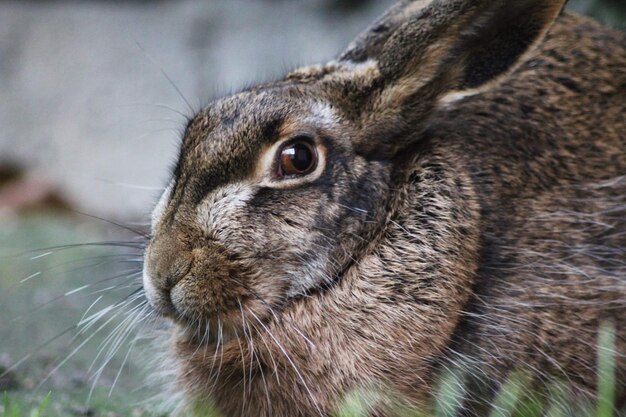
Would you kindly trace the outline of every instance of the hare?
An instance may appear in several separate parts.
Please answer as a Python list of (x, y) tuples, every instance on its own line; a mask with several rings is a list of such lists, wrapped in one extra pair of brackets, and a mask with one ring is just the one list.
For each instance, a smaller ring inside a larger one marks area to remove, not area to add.
[(617, 402), (624, 404), (626, 392), (626, 104), (626, 36), (585, 18), (561, 11), (565, 0), (404, 0), (392, 8), (331, 63), (296, 70), (283, 78), (215, 101), (188, 121), (173, 177), (153, 212), (151, 240), (145, 251), (144, 290), (155, 311), (170, 321), (169, 366), (187, 412), (212, 403), (224, 416), (329, 416), (353, 390), (372, 388), (380, 398), (371, 408), (372, 415), (390, 415), (395, 397), (428, 410), (438, 378), (450, 367), (468, 371), (461, 413), (479, 416), (511, 372), (520, 369), (531, 374), (533, 388), (542, 391), (553, 378), (566, 381), (574, 400), (595, 396), (597, 335), (601, 322), (612, 322), (617, 330)]

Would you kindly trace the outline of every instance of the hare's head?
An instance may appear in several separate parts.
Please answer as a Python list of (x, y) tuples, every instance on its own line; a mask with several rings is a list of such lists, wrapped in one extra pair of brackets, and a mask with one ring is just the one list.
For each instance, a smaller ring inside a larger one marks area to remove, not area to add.
[(338, 281), (354, 254), (385, 216), (385, 202), (389, 194), (389, 173), (383, 161), (370, 161), (357, 154), (352, 144), (356, 133), (353, 126), (329, 100), (320, 96), (319, 86), (288, 83), (270, 85), (218, 101), (194, 117), (187, 129), (173, 179), (154, 212), (152, 241), (146, 253), (145, 285), (152, 303), (162, 312), (184, 321), (216, 324), (219, 318), (227, 330), (241, 321), (241, 304), (260, 318), (265, 318), (272, 308), (278, 310), (285, 304)]
[[(227, 333), (241, 327), (243, 311), (267, 321), (284, 307), (332, 289), (384, 231), (404, 195), (400, 190), (408, 178), (409, 166), (420, 150), (422, 133), (434, 111), (443, 111), (459, 98), (487, 90), (509, 74), (527, 51), (541, 39), (563, 6), (564, 0), (450, 0), (404, 1), (359, 37), (336, 62), (297, 70), (280, 81), (263, 85), (214, 102), (192, 118), (185, 132), (173, 178), (154, 211), (152, 239), (145, 255), (144, 284), (149, 299), (155, 308), (183, 326), (204, 332), (219, 325)], [(423, 245), (424, 256), (433, 249)]]

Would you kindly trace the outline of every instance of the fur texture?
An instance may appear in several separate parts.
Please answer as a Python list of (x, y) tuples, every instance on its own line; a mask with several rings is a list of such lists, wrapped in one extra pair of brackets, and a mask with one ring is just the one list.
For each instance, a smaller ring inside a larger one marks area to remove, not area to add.
[[(428, 408), (437, 376), (450, 366), (468, 371), (465, 414), (480, 414), (499, 385), (515, 368), (530, 372), (538, 389), (553, 378), (567, 378), (574, 398), (594, 396), (596, 335), (602, 320), (612, 321), (617, 327), (618, 394), (624, 402), (626, 291), (626, 38), (586, 18), (560, 12), (564, 1), (402, 1), (359, 37), (336, 62), (295, 71), (283, 79), (215, 101), (188, 123), (172, 182), (153, 217), (153, 235), (145, 256), (144, 282), (152, 306), (172, 322), (169, 352), (177, 390), (191, 409), (214, 403), (225, 416), (329, 416), (349, 391), (372, 387), (388, 394), (372, 410), (373, 415), (384, 414), (395, 395)], [(319, 155), (316, 169), (306, 176), (276, 176), (282, 146), (304, 136)]]

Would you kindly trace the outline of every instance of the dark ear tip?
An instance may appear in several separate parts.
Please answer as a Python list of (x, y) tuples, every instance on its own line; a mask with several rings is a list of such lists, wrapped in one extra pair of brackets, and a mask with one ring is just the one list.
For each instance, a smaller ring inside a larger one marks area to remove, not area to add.
[(377, 25), (372, 28), (372, 32), (375, 33), (379, 34), (387, 32), (390, 30), (390, 26), (386, 24), (382, 23)]
[(523, 56), (542, 40), (554, 21), (563, 10), (566, 0), (517, 0), (513, 2), (507, 1), (498, 1), (491, 5), (491, 10), (483, 15), (475, 25), (459, 37), (456, 50), (461, 54), (466, 50), (466, 64), (460, 85), (460, 89), (473, 89), (478, 88), (503, 75), (515, 68), (517, 63), (521, 62)]

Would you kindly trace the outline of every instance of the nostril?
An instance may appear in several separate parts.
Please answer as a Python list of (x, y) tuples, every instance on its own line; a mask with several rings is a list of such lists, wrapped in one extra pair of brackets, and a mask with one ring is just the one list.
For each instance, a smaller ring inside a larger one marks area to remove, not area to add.
[(165, 280), (166, 284), (168, 290), (175, 286), (182, 278), (186, 276), (189, 271), (191, 267), (191, 261), (190, 257), (181, 257), (174, 263), (168, 272), (167, 276), (165, 276)]
[(181, 280), (190, 270), (192, 263), (192, 257), (190, 251), (178, 239), (174, 238), (160, 236), (155, 238), (151, 243), (147, 250), (146, 261), (146, 267), (152, 280), (154, 285), (158, 290), (167, 292)]

